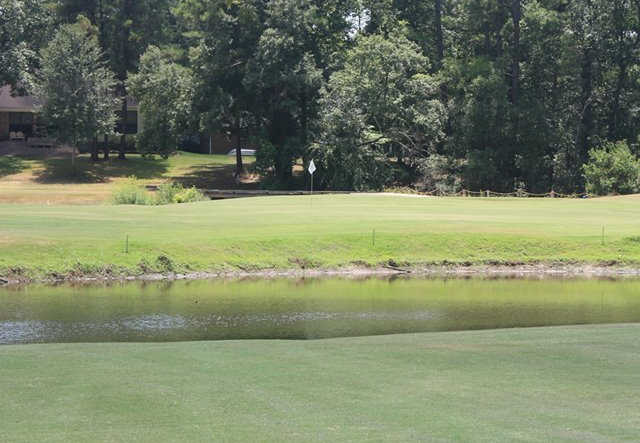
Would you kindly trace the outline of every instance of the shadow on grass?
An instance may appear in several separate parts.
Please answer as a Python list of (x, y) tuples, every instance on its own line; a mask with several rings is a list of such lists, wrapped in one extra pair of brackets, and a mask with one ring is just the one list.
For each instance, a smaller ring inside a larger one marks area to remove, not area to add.
[(11, 156), (4, 156), (0, 158), (0, 177), (16, 174), (22, 172), (26, 167), (26, 166), (23, 160), (17, 157)]
[(186, 187), (194, 186), (201, 189), (241, 189), (250, 190), (259, 189), (259, 183), (250, 181), (240, 180), (236, 180), (235, 175), (235, 164), (219, 164), (215, 165), (202, 165), (193, 167), (191, 171), (183, 176), (172, 177), (173, 181), (181, 184)]
[(103, 183), (108, 182), (113, 178), (134, 176), (140, 179), (152, 179), (161, 177), (168, 171), (168, 161), (158, 158), (152, 158), (132, 157), (125, 160), (112, 159), (107, 161), (92, 162), (88, 156), (77, 157), (75, 167), (71, 165), (71, 158), (58, 158), (44, 159), (43, 164), (44, 168), (36, 174), (36, 181), (40, 183), (62, 184), (73, 183)]

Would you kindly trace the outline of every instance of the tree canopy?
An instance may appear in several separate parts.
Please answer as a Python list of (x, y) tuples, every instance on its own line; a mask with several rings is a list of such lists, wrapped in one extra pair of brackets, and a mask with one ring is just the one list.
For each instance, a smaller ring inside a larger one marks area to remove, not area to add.
[[(143, 132), (140, 148), (166, 152), (179, 135), (220, 133), (237, 140), (239, 148), (249, 144), (259, 147), (257, 169), (279, 187), (301, 186), (300, 177), (294, 173), (296, 163), (318, 158), (318, 185), (330, 188), (376, 189), (388, 186), (427, 186), (508, 191), (525, 188), (534, 192), (583, 192), (587, 186), (583, 168), (594, 149), (625, 140), (634, 159), (640, 150), (640, 0), (244, 0), (49, 0), (0, 0), (0, 79), (24, 87), (42, 62), (36, 55), (47, 41), (47, 33), (33, 31), (38, 28), (54, 29), (74, 22), (80, 13), (94, 24), (103, 62), (117, 75), (116, 93), (122, 98), (134, 88), (148, 104), (147, 119), (166, 122), (171, 138)], [(151, 72), (164, 78), (155, 82), (155, 98), (145, 93)], [(170, 112), (161, 103), (177, 103), (181, 105)], [(190, 115), (177, 117), (168, 115), (177, 109)], [(238, 151), (238, 174), (244, 168)], [(165, 58), (150, 57), (157, 49)], [(170, 89), (188, 88), (189, 94)]]
[(75, 147), (80, 140), (88, 140), (100, 133), (108, 134), (112, 132), (116, 121), (115, 107), (117, 103), (114, 93), (116, 82), (114, 75), (103, 60), (103, 55), (99, 46), (95, 30), (87, 20), (80, 15), (78, 22), (61, 26), (48, 44), (42, 51), (41, 60), (41, 67), (36, 74), (35, 88), (36, 94), (42, 104), (42, 116), (49, 126), (49, 130), (60, 140)]

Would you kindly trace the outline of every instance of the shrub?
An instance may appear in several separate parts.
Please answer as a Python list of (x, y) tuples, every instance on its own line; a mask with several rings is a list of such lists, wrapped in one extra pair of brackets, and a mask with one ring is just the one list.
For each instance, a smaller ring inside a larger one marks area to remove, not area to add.
[(592, 149), (589, 153), (589, 162), (583, 166), (583, 170), (584, 174), (587, 192), (599, 195), (605, 195), (614, 193), (623, 194), (628, 194), (637, 192), (640, 184), (640, 161), (634, 156), (626, 142), (623, 141), (615, 143), (607, 143), (601, 148)]
[(177, 193), (183, 190), (183, 186), (179, 184), (169, 183), (164, 183), (159, 186), (156, 195), (156, 204), (161, 205), (171, 204), (174, 203), (174, 198)]
[(203, 201), (208, 199), (195, 187), (185, 188), (176, 193), (173, 198), (173, 203), (186, 203)]
[(145, 190), (145, 189), (135, 177), (130, 177), (124, 182), (116, 187), (113, 193), (113, 200), (114, 204), (146, 205), (153, 204), (153, 199), (149, 192)]
[(197, 188), (193, 187), (189, 188), (184, 188), (180, 183), (166, 183), (159, 186), (156, 196), (156, 204), (162, 205), (176, 203), (187, 203), (207, 200), (206, 196), (200, 192)]
[(138, 180), (132, 177), (117, 187), (114, 192), (113, 197), (114, 204), (160, 205), (195, 202), (207, 200), (206, 196), (195, 187), (185, 188), (180, 184), (176, 183), (167, 183), (160, 185), (155, 196), (151, 195)]

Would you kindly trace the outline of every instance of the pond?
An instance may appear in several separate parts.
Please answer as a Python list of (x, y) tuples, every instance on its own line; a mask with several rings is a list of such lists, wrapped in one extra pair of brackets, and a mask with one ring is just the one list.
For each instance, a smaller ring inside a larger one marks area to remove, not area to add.
[(556, 279), (372, 279), (335, 279), (144, 282), (99, 285), (27, 286), (0, 289), (0, 344), (64, 342), (164, 341), (250, 339), (306, 339), (418, 332), (607, 323), (640, 322), (640, 280)]

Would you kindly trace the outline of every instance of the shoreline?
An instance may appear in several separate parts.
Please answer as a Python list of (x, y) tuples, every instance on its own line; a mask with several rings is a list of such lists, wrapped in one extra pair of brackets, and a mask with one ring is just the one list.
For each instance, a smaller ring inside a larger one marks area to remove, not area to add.
[(0, 288), (38, 284), (50, 285), (87, 283), (179, 281), (252, 279), (344, 278), (396, 277), (419, 278), (471, 278), (475, 277), (498, 278), (640, 278), (640, 265), (566, 264), (551, 264), (537, 263), (533, 264), (466, 264), (412, 265), (347, 266), (336, 268), (319, 268), (303, 269), (299, 268), (283, 269), (216, 271), (177, 272), (167, 273), (154, 272), (139, 274), (111, 274), (107, 275), (68, 273), (42, 278), (0, 276)]

